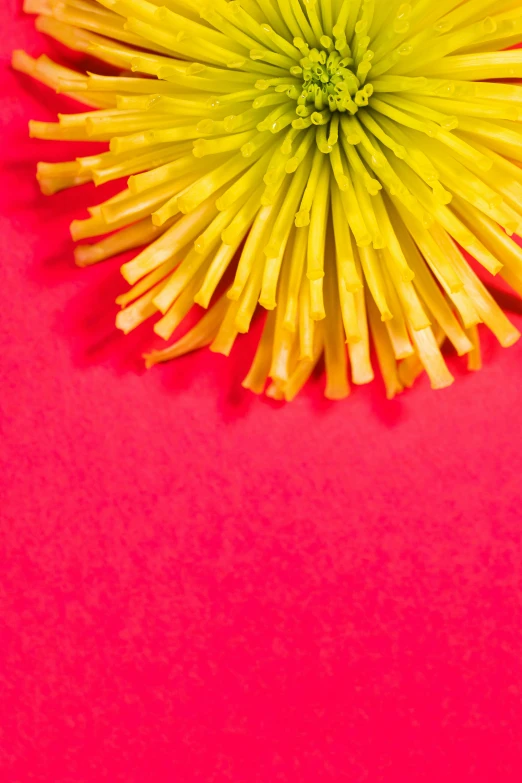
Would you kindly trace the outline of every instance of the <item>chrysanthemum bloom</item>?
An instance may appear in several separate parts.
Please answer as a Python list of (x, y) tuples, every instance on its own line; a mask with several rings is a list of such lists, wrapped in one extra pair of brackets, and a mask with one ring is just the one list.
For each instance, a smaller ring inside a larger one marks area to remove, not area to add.
[(90, 156), (59, 164), (39, 163), (38, 178), (45, 194), (93, 180), (98, 185), (124, 176), (129, 178), (120, 194), (90, 209), (90, 218), (72, 222), (73, 239), (104, 238), (76, 247), (76, 263), (87, 266), (135, 247), (141, 250), (120, 269), (131, 288), (121, 295), (117, 326), (126, 333), (153, 316), (155, 332), (168, 341), (196, 302), (204, 312), (196, 326), (164, 349), (146, 356), (149, 366), (203, 346), (228, 355), (238, 334), (248, 331), (258, 304), (268, 312), (260, 342), (244, 386), (277, 398), (293, 399), (324, 353), (327, 397), (340, 399), (349, 393), (349, 379), (358, 385), (372, 380), (371, 341), (390, 397), (412, 383), (424, 367), (435, 389), (453, 381), (439, 348), (447, 338), (473, 369), (481, 365), (477, 326), (482, 321), (506, 347), (520, 337), (466, 260), (466, 252), (492, 275), (499, 274), (517, 293), (522, 294), (522, 251), (511, 237), (522, 227), (521, 135), (522, 87), (512, 82), (522, 76), (522, 50), (509, 49), (522, 40), (521, 0), (193, 0), (26, 0), (26, 11), (38, 13), (37, 28), (76, 51), (85, 52), (114, 67), (114, 75), (84, 74), (17, 51), (14, 66), (94, 109), (84, 113), (59, 116), (59, 123), (31, 122), (30, 131), (34, 138), (110, 142)]

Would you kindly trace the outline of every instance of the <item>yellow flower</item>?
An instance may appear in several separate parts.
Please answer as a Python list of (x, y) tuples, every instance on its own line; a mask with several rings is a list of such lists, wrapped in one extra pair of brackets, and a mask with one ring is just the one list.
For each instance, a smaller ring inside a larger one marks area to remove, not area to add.
[(293, 399), (324, 353), (327, 397), (345, 398), (351, 385), (372, 381), (371, 342), (390, 398), (407, 386), (425, 369), (434, 388), (443, 388), (453, 381), (439, 348), (447, 338), (472, 369), (481, 366), (477, 326), (482, 321), (506, 347), (520, 337), (465, 259), (463, 250), (522, 295), (522, 250), (510, 237), (522, 228), (522, 87), (512, 81), (522, 77), (522, 50), (507, 49), (522, 41), (521, 0), (161, 0), (25, 0), (26, 11), (38, 14), (36, 28), (71, 48), (115, 67), (114, 75), (85, 74), (15, 51), (14, 66), (93, 109), (84, 113), (59, 116), (59, 123), (31, 122), (29, 131), (34, 138), (109, 142), (109, 149), (62, 164), (39, 163), (38, 176), (44, 194), (93, 180), (96, 185), (127, 176), (127, 186), (118, 195), (90, 209), (90, 217), (71, 224), (73, 239), (105, 238), (76, 248), (76, 263), (87, 266), (135, 247), (143, 249), (120, 269), (131, 288), (119, 298), (117, 326), (126, 333), (154, 315), (154, 331), (168, 341), (195, 303), (206, 311), (194, 328), (163, 350), (146, 356), (149, 366), (204, 346), (228, 355), (238, 334), (248, 331), (258, 303), (268, 311), (260, 342), (244, 387), (263, 392), (279, 399)]

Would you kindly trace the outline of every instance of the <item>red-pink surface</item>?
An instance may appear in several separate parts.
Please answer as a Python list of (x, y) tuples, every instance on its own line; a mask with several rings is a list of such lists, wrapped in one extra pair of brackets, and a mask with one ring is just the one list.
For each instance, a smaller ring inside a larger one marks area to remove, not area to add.
[[(66, 158), (67, 148), (26, 139), (28, 118), (49, 119), (66, 104), (7, 68), (12, 46), (37, 54), (48, 46), (11, 0), (0, 13), (2, 72), (2, 152), (9, 158), (2, 178), (0, 241), (3, 520), (1, 524), (1, 779), (7, 783), (171, 783), (274, 783), (517, 782), (522, 779), (521, 490), (522, 344), (504, 351), (483, 331), (485, 368), (478, 374), (467, 374), (460, 362), (449, 359), (458, 381), (449, 391), (432, 393), (425, 379), (395, 402), (386, 402), (380, 380), (341, 404), (322, 400), (323, 379), (318, 377), (290, 407), (251, 396), (239, 386), (255, 344), (251, 336), (237, 344), (230, 359), (203, 352), (146, 373), (138, 356), (151, 339), (148, 325), (126, 339), (114, 331), (115, 295), (123, 289), (116, 260), (82, 272), (74, 268), (67, 224), (103, 195), (91, 188), (44, 198), (34, 182), (35, 161)], [(512, 318), (522, 328), (521, 309)]]

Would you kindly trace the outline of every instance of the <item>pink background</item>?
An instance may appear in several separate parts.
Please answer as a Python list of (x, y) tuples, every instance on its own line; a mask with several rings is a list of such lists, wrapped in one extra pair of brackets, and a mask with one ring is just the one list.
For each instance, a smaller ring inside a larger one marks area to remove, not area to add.
[[(484, 370), (468, 375), (460, 361), (449, 360), (458, 382), (449, 390), (432, 394), (425, 379), (400, 399), (386, 403), (381, 382), (356, 390), (346, 403), (329, 403), (322, 398), (323, 379), (318, 376), (291, 406), (280, 406), (240, 389), (259, 330), (239, 343), (228, 360), (205, 351), (145, 373), (139, 354), (152, 341), (149, 325), (125, 339), (113, 329), (115, 295), (124, 289), (116, 260), (82, 272), (74, 268), (67, 224), (104, 195), (89, 188), (47, 198), (39, 195), (34, 178), (35, 161), (72, 157), (79, 149), (27, 140), (27, 119), (51, 119), (56, 111), (73, 107), (7, 70), (12, 46), (37, 54), (49, 46), (20, 14), (17, 1), (4, 1), (0, 13), (2, 81), (7, 87), (1, 102), (2, 151), (9, 159), (2, 177), (0, 238), (2, 430), (0, 482), (4, 501), (1, 529), (0, 609), (1, 659), (0, 778), (7, 783), (194, 782), (274, 783), (496, 781), (522, 780), (521, 494), (522, 344), (505, 351), (483, 331)], [(509, 301), (515, 323), (522, 329), (521, 307)]]

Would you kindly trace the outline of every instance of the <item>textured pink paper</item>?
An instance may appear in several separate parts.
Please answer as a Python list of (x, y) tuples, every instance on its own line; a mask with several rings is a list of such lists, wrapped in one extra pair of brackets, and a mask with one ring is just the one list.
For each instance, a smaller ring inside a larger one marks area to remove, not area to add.
[[(11, 0), (0, 9), (3, 99), (0, 103), (3, 154), (8, 157), (0, 191), (1, 471), (0, 668), (0, 778), (7, 783), (222, 783), (422, 783), (519, 783), (522, 778), (521, 494), (522, 344), (505, 351), (483, 331), (484, 370), (468, 375), (461, 360), (449, 359), (458, 382), (449, 390), (432, 394), (425, 379), (397, 401), (386, 403), (381, 381), (356, 391), (346, 403), (327, 403), (322, 397), (324, 379), (320, 377), (288, 408), (257, 398), (240, 389), (260, 330), (238, 343), (229, 360), (205, 351), (145, 374), (139, 354), (153, 342), (149, 325), (125, 339), (114, 330), (115, 296), (125, 288), (115, 260), (82, 272), (74, 268), (67, 224), (110, 190), (86, 188), (48, 198), (39, 195), (34, 179), (35, 161), (65, 159), (68, 147), (27, 140), (27, 119), (51, 119), (57, 110), (77, 108), (7, 69), (11, 47), (25, 47), (34, 56), (49, 46)], [(506, 298), (516, 324), (522, 329), (521, 306)]]

